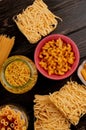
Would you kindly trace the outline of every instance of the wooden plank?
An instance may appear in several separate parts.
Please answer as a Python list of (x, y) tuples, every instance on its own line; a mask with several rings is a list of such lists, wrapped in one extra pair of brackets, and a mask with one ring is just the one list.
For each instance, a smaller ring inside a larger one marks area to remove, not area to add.
[[(85, 16), (86, 8), (86, 0), (64, 0), (66, 1), (60, 0), (44, 0), (44, 1), (48, 6), (50, 10), (58, 16), (60, 16), (63, 20), (63, 22), (61, 22), (55, 32), (56, 33), (61, 33), (66, 34), (75, 30), (77, 30), (77, 28), (83, 28), (81, 27), (86, 26), (86, 14)], [(17, 1), (11, 0), (3, 0), (5, 1), (0, 1), (0, 21), (5, 20), (3, 19), (9, 18), (11, 22), (12, 21), (12, 17), (16, 14), (20, 12), (24, 9), (29, 5), (32, 4), (33, 0), (21, 0), (21, 2), (18, 0)]]
[[(86, 58), (86, 0), (44, 0), (44, 1), (48, 6), (51, 11), (58, 16), (60, 16), (63, 20), (63, 22), (60, 22), (58, 27), (57, 28), (53, 33), (60, 33), (65, 34), (71, 38), (75, 41), (79, 49), (80, 53), (81, 60)], [(23, 35), (21, 34), (15, 25), (12, 20), (12, 16), (21, 11), (34, 1), (32, 0), (3, 0), (1, 1), (0, 2), (0, 19), (1, 25), (0, 32), (7, 33), (10, 35), (15, 35), (16, 37), (16, 42), (11, 54), (11, 55), (16, 54), (22, 54), (26, 55), (26, 54), (32, 59), (33, 59), (34, 51), (36, 45), (30, 45)], [(29, 129), (33, 130), (33, 123), (34, 119), (33, 112), (33, 104), (34, 94), (49, 94), (49, 92), (53, 92), (60, 89), (66, 82), (70, 77), (67, 79), (62, 80), (64, 81), (55, 81), (47, 79), (40, 74), (39, 73), (39, 78), (37, 83), (31, 91), (22, 95), (14, 95), (8, 92), (1, 86), (1, 89), (0, 98), (5, 100), (0, 100), (0, 105), (8, 103), (15, 103), (21, 105), (24, 109), (25, 107), (26, 111), (30, 117), (30, 120)], [(71, 130), (80, 130), (84, 129), (85, 130), (86, 118), (85, 118), (81, 120), (81, 121), (77, 127), (76, 129), (73, 125)], [(75, 74), (71, 76), (72, 81), (74, 78), (74, 80), (79, 81), (79, 80), (76, 73), (73, 73)], [(4, 25), (3, 21), (6, 20), (7, 20), (7, 27), (2, 28)]]
[(71, 38), (73, 39), (71, 40), (74, 40), (78, 47), (80, 52), (80, 58), (85, 58), (86, 56), (86, 28), (83, 29), (69, 35), (67, 35)]
[[(64, 0), (66, 1), (60, 0), (44, 0), (44, 1), (48, 6), (51, 11), (58, 16), (60, 16), (63, 20), (63, 22), (59, 22), (59, 24), (55, 31), (51, 32), (54, 33), (60, 33), (65, 34), (67, 35), (76, 31), (76, 32), (81, 29), (85, 27), (86, 27), (86, 13), (85, 15), (86, 9), (86, 0)], [(1, 23), (0, 33), (3, 33), (11, 35), (15, 35), (16, 37), (16, 39), (20, 39), (21, 40), (16, 40), (16, 43), (14, 48), (13, 49), (12, 54), (24, 54), (24, 53), (26, 54), (34, 50), (34, 46), (30, 45), (29, 44), (25, 37), (22, 35), (18, 29), (15, 24), (12, 20), (12, 15), (13, 17), (16, 13), (20, 12), (34, 1), (32, 0), (21, 0), (21, 3), (20, 0), (3, 0), (5, 1), (0, 1), (0, 25)], [(5, 24), (5, 28), (4, 26)]]
[(66, 34), (70, 33), (74, 31), (78, 31), (76, 30), (81, 29), (84, 27), (86, 27), (86, 0), (73, 0), (75, 1), (71, 0), (65, 0), (62, 4), (62, 2), (57, 4), (57, 5), (52, 7), (53, 12), (57, 15), (61, 17), (63, 20), (64, 21), (60, 23), (58, 27), (54, 32), (55, 33), (59, 33)]

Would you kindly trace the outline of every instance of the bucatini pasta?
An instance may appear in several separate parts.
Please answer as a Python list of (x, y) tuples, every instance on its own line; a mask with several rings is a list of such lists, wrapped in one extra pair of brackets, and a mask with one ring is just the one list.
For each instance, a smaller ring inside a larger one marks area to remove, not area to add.
[(13, 37), (11, 38), (5, 35), (0, 35), (0, 68), (9, 55), (9, 53), (10, 53), (13, 46), (14, 45), (15, 37)]
[(56, 107), (50, 100), (48, 95), (43, 95), (45, 96), (39, 95), (35, 95), (34, 104), (35, 102), (34, 109), (34, 115), (36, 119), (36, 121), (34, 123), (34, 130), (70, 130), (70, 123), (68, 121)]
[(1, 108), (0, 109), (0, 130), (27, 130), (26, 121), (22, 116), (22, 112), (21, 112), (18, 110), (14, 108), (14, 110), (11, 106), (7, 105)]
[(26, 37), (29, 41), (29, 42), (33, 44), (40, 40), (43, 37), (41, 36), (45, 36), (51, 32), (55, 29), (58, 23), (57, 19), (55, 18), (59, 18), (60, 20), (62, 19), (56, 16), (50, 11), (45, 3), (41, 0), (35, 0), (32, 5), (28, 6), (24, 11), (23, 9), (23, 12), (19, 14), (15, 17), (13, 18), (15, 22), (20, 30)]
[(86, 86), (81, 85), (76, 82), (69, 81), (71, 82), (69, 82), (63, 86), (60, 90), (51, 94), (50, 95), (49, 97), (53, 104), (54, 103), (58, 109), (62, 112), (66, 119), (68, 119), (73, 125), (77, 125), (81, 116), (84, 116), (82, 115), (86, 114)]
[(44, 44), (44, 46), (42, 48), (41, 52), (39, 54), (40, 61), (39, 63), (42, 68), (47, 71), (49, 75), (55, 74), (58, 75), (64, 75), (67, 71), (71, 69), (72, 64), (73, 64), (75, 59), (75, 55), (70, 44), (68, 43), (62, 42), (64, 41), (60, 38), (56, 40), (52, 40)]

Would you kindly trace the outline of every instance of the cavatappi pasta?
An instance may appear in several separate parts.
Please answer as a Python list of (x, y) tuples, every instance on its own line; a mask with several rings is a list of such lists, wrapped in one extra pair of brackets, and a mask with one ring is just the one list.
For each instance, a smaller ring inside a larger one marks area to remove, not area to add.
[(15, 22), (20, 30), (26, 37), (29, 41), (29, 42), (33, 44), (40, 40), (43, 37), (41, 36), (45, 36), (51, 32), (56, 28), (58, 23), (57, 18), (61, 20), (62, 19), (56, 16), (50, 11), (45, 3), (41, 0), (35, 0), (32, 5), (28, 6), (24, 11), (23, 9), (23, 12), (19, 14), (15, 17), (13, 18)]
[(86, 115), (86, 86), (81, 85), (76, 82), (73, 82), (71, 81), (69, 82), (63, 86), (60, 90), (55, 92), (51, 94), (50, 95), (49, 97), (52, 102), (53, 103), (54, 103), (57, 108), (62, 112), (66, 119), (68, 119), (73, 125), (77, 125), (80, 119), (80, 117), (84, 115), (85, 113)]
[(10, 53), (13, 46), (14, 45), (15, 37), (13, 37), (11, 38), (5, 35), (0, 35), (0, 68), (9, 55), (9, 53)]
[(68, 71), (70, 70), (73, 64), (75, 59), (75, 55), (73, 51), (72, 46), (71, 47), (70, 43), (66, 43), (60, 38), (56, 39), (58, 40), (51, 40), (45, 43), (40, 52), (39, 55), (40, 60), (39, 65), (50, 75), (54, 74), (57, 75), (63, 75)]
[(26, 63), (20, 60), (15, 60), (17, 61), (14, 61), (9, 64), (8, 65), (6, 68), (5, 73), (5, 77), (7, 81), (10, 85), (14, 86), (18, 87), (16, 86), (21, 86), (25, 84), (29, 81), (30, 77), (30, 69)]
[(35, 95), (34, 104), (35, 102), (34, 109), (34, 115), (36, 119), (36, 121), (34, 123), (34, 130), (70, 130), (70, 123), (68, 121), (56, 107), (50, 100), (48, 95), (40, 96), (42, 95)]
[(0, 130), (27, 130), (26, 122), (24, 118), (22, 117), (22, 113), (18, 110), (12, 108), (8, 105), (5, 106), (1, 108), (0, 109)]

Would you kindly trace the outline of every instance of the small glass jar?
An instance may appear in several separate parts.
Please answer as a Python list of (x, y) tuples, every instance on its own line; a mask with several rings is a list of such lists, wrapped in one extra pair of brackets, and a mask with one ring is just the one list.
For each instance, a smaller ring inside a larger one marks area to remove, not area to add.
[(18, 130), (16, 129), (20, 130), (19, 129), (23, 130), (27, 130), (28, 129), (28, 125), (29, 119), (26, 114), (23, 110), (23, 109), (14, 105), (8, 104), (9, 105), (4, 105), (0, 107), (0, 130), (2, 129), (11, 130)]
[(0, 77), (1, 83), (4, 87), (4, 88), (10, 92), (17, 94), (21, 94), (26, 92), (32, 89), (35, 84), (36, 84), (37, 78), (38, 77), (37, 70), (33, 61), (25, 56), (19, 55), (15, 55), (17, 56), (12, 56), (7, 59), (4, 63), (1, 69)]

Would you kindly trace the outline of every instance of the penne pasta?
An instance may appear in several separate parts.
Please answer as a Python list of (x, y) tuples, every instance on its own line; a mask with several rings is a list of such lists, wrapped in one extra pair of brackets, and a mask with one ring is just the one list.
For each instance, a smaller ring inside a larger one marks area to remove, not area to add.
[[(10, 106), (6, 105), (5, 107), (0, 110), (0, 112), (3, 114), (0, 114), (0, 130), (24, 130), (25, 127), (25, 130), (27, 130), (27, 126), (25, 121), (27, 121), (22, 117), (22, 113), (21, 112), (17, 110), (16, 112), (15, 109), (11, 108)], [(5, 111), (8, 113), (3, 112)]]

